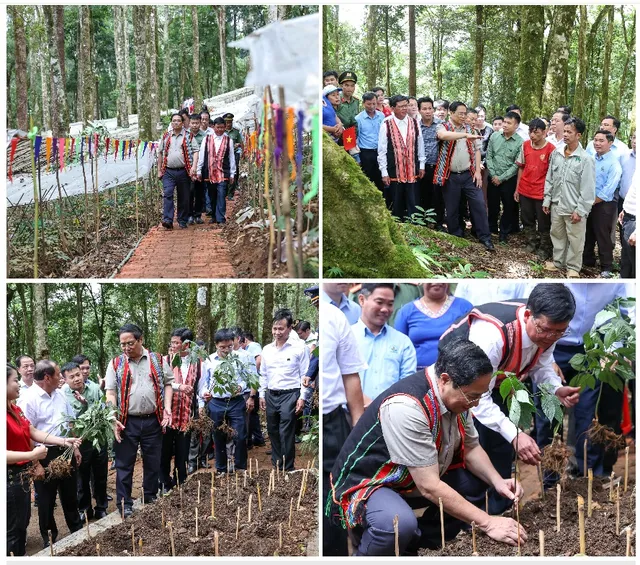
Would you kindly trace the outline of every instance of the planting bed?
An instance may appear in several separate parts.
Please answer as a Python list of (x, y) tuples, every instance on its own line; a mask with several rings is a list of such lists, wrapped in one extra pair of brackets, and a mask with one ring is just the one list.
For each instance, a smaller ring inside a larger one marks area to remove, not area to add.
[[(182, 488), (182, 504), (177, 487), (167, 496), (135, 512), (132, 517), (75, 546), (57, 554), (67, 556), (96, 556), (96, 544), (100, 545), (100, 556), (132, 556), (132, 525), (135, 533), (136, 555), (140, 555), (139, 538), (143, 539), (142, 556), (172, 556), (170, 533), (167, 526), (162, 527), (162, 507), (166, 521), (172, 521), (176, 556), (215, 556), (214, 531), (219, 532), (219, 556), (271, 556), (275, 555), (302, 556), (307, 554), (307, 545), (317, 531), (317, 502), (318, 498), (317, 475), (312, 472), (308, 474), (306, 491), (300, 503), (300, 510), (296, 510), (303, 472), (288, 473), (285, 479), (276, 480), (275, 491), (267, 497), (270, 468), (261, 470), (258, 476), (248, 477), (245, 488), (243, 472), (238, 473), (238, 490), (236, 495), (235, 475), (231, 475), (229, 482), (229, 504), (227, 504), (227, 479), (215, 479), (215, 519), (211, 519), (211, 473), (202, 471), (189, 476)], [(199, 527), (198, 537), (195, 536), (195, 510), (197, 501), (198, 481), (200, 481)], [(260, 484), (262, 511), (258, 509), (257, 484)], [(241, 507), (238, 535), (236, 540), (237, 507)], [(252, 494), (251, 523), (248, 522), (248, 502)], [(282, 548), (279, 547), (279, 528), (282, 524)], [(289, 514), (292, 497), (293, 511), (289, 529)]]
[[(585, 501), (585, 522), (586, 554), (590, 556), (626, 556), (626, 527), (631, 526), (631, 556), (635, 555), (636, 522), (635, 517), (635, 482), (630, 480), (627, 492), (623, 493), (623, 483), (620, 484), (620, 534), (616, 536), (616, 501), (609, 501), (609, 491), (602, 488), (610, 481), (594, 478), (593, 487), (593, 512), (591, 518), (587, 517), (587, 498), (588, 484), (586, 478), (568, 479), (561, 493), (561, 531), (556, 533), (556, 489), (547, 490), (544, 500), (531, 500), (520, 511), (520, 521), (528, 536), (528, 541), (521, 546), (521, 556), (540, 556), (538, 532), (543, 529), (545, 541), (545, 556), (573, 556), (580, 553), (580, 543), (576, 495), (582, 495)], [(424, 556), (472, 556), (472, 536), (470, 531), (460, 533), (456, 538), (445, 544), (444, 550), (421, 550), (420, 554)], [(517, 548), (494, 541), (478, 530), (477, 535), (477, 553), (481, 556), (517, 556)], [(515, 510), (512, 516), (515, 520)]]

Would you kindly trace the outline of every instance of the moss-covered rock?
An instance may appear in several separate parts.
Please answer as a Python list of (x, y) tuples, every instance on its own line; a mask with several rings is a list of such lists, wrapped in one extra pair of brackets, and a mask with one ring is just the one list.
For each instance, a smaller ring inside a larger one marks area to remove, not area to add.
[(420, 278), (428, 274), (420, 267), (399, 228), (386, 207), (381, 193), (362, 172), (358, 164), (324, 133), (323, 141), (323, 268), (326, 276), (329, 269), (339, 269), (344, 277), (381, 278)]

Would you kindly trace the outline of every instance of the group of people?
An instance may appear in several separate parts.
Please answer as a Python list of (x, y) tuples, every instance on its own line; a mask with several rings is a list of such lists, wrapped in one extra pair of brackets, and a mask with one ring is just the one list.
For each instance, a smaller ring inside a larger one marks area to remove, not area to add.
[(568, 278), (578, 278), (583, 266), (598, 268), (602, 278), (612, 278), (614, 250), (619, 222), (622, 253), (620, 276), (635, 278), (636, 138), (632, 131), (628, 145), (619, 138), (620, 121), (612, 115), (604, 116), (598, 129), (587, 143), (585, 123), (566, 106), (558, 107), (551, 117), (524, 118), (520, 107), (514, 103), (488, 124), (485, 106), (472, 107), (461, 101), (434, 100), (427, 96), (419, 98), (397, 95), (385, 98), (384, 88), (376, 87), (362, 95), (362, 108), (355, 94), (357, 77), (353, 71), (326, 71), (324, 75), (323, 104), (323, 128), (334, 141), (345, 148), (360, 165), (364, 174), (382, 192), (386, 204), (394, 216), (404, 221), (417, 220), (427, 212), (426, 220), (436, 229), (464, 238), (467, 218), (471, 220), (471, 233), (491, 252), (496, 251), (490, 234), (496, 234), (500, 244), (508, 245), (509, 235), (523, 231), (525, 250), (535, 254), (549, 272), (565, 272)]
[[(553, 428), (540, 409), (541, 390), (554, 395), (569, 412), (569, 428), (565, 439), (575, 450), (572, 472), (581, 475), (586, 463), (596, 476), (608, 477), (618, 457), (618, 449), (592, 443), (586, 432), (594, 419), (599, 394), (598, 421), (620, 434), (623, 393), (599, 381), (593, 389), (568, 386), (577, 371), (570, 363), (574, 355), (585, 352), (584, 335), (593, 329), (597, 314), (621, 297), (633, 295), (633, 287), (622, 284), (494, 283), (486, 287), (476, 283), (460, 283), (453, 294), (447, 283), (406, 284), (370, 283), (355, 285), (324, 283), (321, 300), (323, 436), (324, 555), (347, 555), (347, 531), (356, 555), (393, 555), (397, 546), (401, 555), (415, 555), (422, 548), (437, 548), (441, 542), (439, 499), (443, 504), (445, 538), (450, 539), (473, 522), (492, 539), (512, 545), (527, 541), (527, 532), (510, 518), (501, 516), (522, 493), (522, 485), (512, 479), (514, 459), (533, 466), (541, 462), (541, 450), (553, 440)], [(533, 430), (520, 430), (508, 417), (509, 411), (498, 389), (506, 373), (513, 374), (532, 391), (537, 408)], [(557, 474), (545, 473), (544, 482), (547, 489), (558, 480)], [(636, 310), (621, 311), (634, 323)]]
[(177, 222), (180, 229), (187, 229), (190, 224), (204, 224), (203, 215), (208, 213), (211, 224), (225, 224), (227, 198), (231, 201), (238, 186), (239, 167), (244, 147), (242, 133), (233, 125), (234, 115), (229, 112), (212, 120), (206, 107), (199, 113), (189, 113), (188, 108), (172, 114), (169, 129), (162, 137), (158, 151), (158, 174), (163, 186), (163, 213), (162, 226), (168, 230), (173, 229), (175, 209), (174, 196), (175, 191), (177, 206)]
[[(215, 471), (220, 475), (247, 469), (248, 449), (265, 445), (259, 414), (264, 411), (273, 467), (294, 471), (297, 435), (308, 424), (318, 368), (318, 359), (310, 354), (317, 346), (317, 337), (308, 321), (294, 320), (290, 309), (276, 310), (272, 323), (273, 342), (261, 348), (252, 334), (237, 327), (219, 329), (214, 335), (215, 351), (207, 357), (195, 347), (194, 334), (188, 327), (173, 330), (167, 355), (147, 350), (141, 328), (128, 322), (118, 330), (121, 353), (109, 362), (104, 379), (91, 380), (91, 362), (84, 354), (61, 366), (48, 358), (37, 361), (25, 354), (16, 359), (16, 366), (7, 365), (7, 512), (7, 555), (24, 556), (31, 510), (30, 476), (34, 481), (40, 534), (45, 548), (59, 537), (53, 509), (58, 494), (69, 531), (78, 531), (87, 520), (106, 517), (108, 505), (107, 483), (110, 448), (116, 473), (116, 509), (128, 518), (134, 512), (133, 475), (138, 452), (142, 455), (143, 476), (141, 494), (148, 505), (186, 479), (188, 474), (209, 466), (208, 460), (215, 459)], [(113, 446), (100, 445), (74, 438), (63, 416), (76, 418), (96, 403), (106, 403), (117, 408)], [(70, 476), (59, 478), (46, 475), (49, 464), (71, 446), (75, 452)], [(207, 416), (212, 420), (213, 432), (204, 434), (192, 421)], [(226, 358), (229, 362), (223, 374), (218, 370)]]

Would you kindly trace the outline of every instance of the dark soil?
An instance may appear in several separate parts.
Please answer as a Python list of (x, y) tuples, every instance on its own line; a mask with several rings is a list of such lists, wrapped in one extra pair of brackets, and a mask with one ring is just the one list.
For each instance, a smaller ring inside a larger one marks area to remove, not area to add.
[[(219, 556), (271, 556), (275, 555), (298, 556), (306, 555), (308, 541), (312, 533), (317, 531), (317, 507), (318, 493), (316, 476), (309, 472), (306, 492), (302, 499), (300, 509), (296, 510), (303, 472), (287, 473), (287, 480), (276, 481), (275, 492), (267, 497), (270, 467), (264, 467), (257, 477), (247, 478), (247, 487), (243, 486), (244, 475), (239, 473), (237, 495), (234, 475), (227, 486), (226, 479), (215, 479), (215, 519), (211, 520), (211, 473), (203, 471), (190, 475), (182, 488), (182, 503), (176, 488), (166, 496), (136, 512), (122, 523), (58, 555), (71, 556), (96, 556), (96, 544), (100, 543), (100, 556), (123, 556), (132, 555), (131, 529), (134, 525), (136, 545), (141, 537), (143, 541), (142, 555), (147, 556), (171, 556), (170, 534), (167, 527), (162, 528), (162, 507), (167, 521), (172, 521), (176, 556), (214, 556), (214, 531), (219, 532)], [(195, 538), (195, 512), (197, 497), (198, 481), (201, 481), (201, 499), (199, 507), (199, 537)], [(252, 518), (249, 524), (247, 504), (252, 493)], [(258, 511), (257, 488), (260, 484), (262, 511)], [(240, 521), (238, 539), (236, 533), (237, 508), (240, 507)], [(290, 505), (293, 497), (293, 510), (291, 528), (288, 527)], [(279, 549), (279, 527), (281, 523), (282, 527), (283, 546)], [(230, 495), (227, 505), (227, 487)]]
[[(538, 530), (543, 530), (545, 539), (545, 556), (574, 556), (580, 553), (579, 541), (578, 512), (576, 498), (578, 494), (585, 498), (585, 520), (586, 554), (590, 556), (626, 556), (626, 533), (623, 529), (630, 525), (632, 529), (631, 555), (635, 555), (635, 482), (630, 479), (628, 492), (624, 493), (620, 484), (620, 535), (616, 535), (616, 503), (609, 501), (609, 491), (602, 488), (610, 482), (595, 477), (593, 485), (593, 511), (591, 519), (587, 517), (587, 479), (583, 478), (568, 480), (562, 492), (561, 507), (561, 531), (556, 533), (556, 500), (555, 489), (548, 490), (544, 501), (536, 500), (528, 502), (520, 512), (520, 521), (528, 536), (528, 541), (521, 546), (521, 556), (539, 556)], [(461, 532), (455, 539), (447, 543), (444, 550), (421, 550), (421, 556), (472, 556), (472, 539), (471, 532)], [(517, 556), (517, 548), (497, 542), (478, 531), (477, 540), (477, 552), (482, 556)], [(515, 510), (507, 514), (515, 519)]]

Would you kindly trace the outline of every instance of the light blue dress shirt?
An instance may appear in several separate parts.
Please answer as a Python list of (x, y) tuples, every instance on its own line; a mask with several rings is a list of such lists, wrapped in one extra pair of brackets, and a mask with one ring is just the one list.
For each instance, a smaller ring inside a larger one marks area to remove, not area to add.
[(631, 185), (636, 168), (636, 155), (635, 151), (631, 151), (628, 155), (624, 156), (621, 160), (622, 172), (622, 176), (620, 184), (620, 197), (625, 198)]
[(379, 129), (384, 119), (384, 114), (376, 109), (374, 116), (370, 117), (365, 110), (354, 116), (357, 124), (357, 144), (360, 149), (370, 149), (377, 150), (378, 144)]
[(360, 373), (363, 393), (372, 400), (396, 382), (416, 372), (417, 358), (415, 349), (409, 338), (404, 334), (386, 324), (377, 336), (372, 333), (361, 319), (352, 328), (359, 346), (360, 351), (369, 368)]
[(360, 305), (353, 301), (348, 299), (343, 293), (339, 304), (335, 303), (326, 293), (325, 291), (321, 290), (320, 293), (320, 299), (321, 301), (335, 306), (341, 310), (348, 320), (351, 325), (355, 324), (359, 320), (361, 313), (361, 309)]
[[(204, 373), (201, 378), (198, 389), (198, 399), (199, 407), (204, 407), (205, 403), (203, 396), (205, 392), (210, 392), (212, 397), (224, 399), (234, 396), (228, 393), (221, 395), (215, 393), (213, 389), (214, 373), (217, 368), (223, 360), (215, 351), (203, 365)], [(245, 391), (247, 384), (244, 376), (241, 375), (237, 377), (236, 384), (241, 387), (241, 391)], [(240, 360), (244, 365), (248, 364), (248, 359), (239, 356)], [(238, 353), (236, 350), (232, 353)]]
[(597, 154), (594, 156), (596, 171), (596, 185), (595, 192), (597, 197), (607, 202), (611, 202), (614, 198), (615, 192), (620, 182), (622, 174), (622, 170), (619, 159), (611, 150), (601, 156)]
[[(630, 152), (629, 148), (626, 144), (616, 137), (611, 147), (611, 151), (616, 158), (620, 161)], [(590, 156), (595, 157), (596, 153), (593, 141), (592, 139), (588, 144), (585, 150)]]

